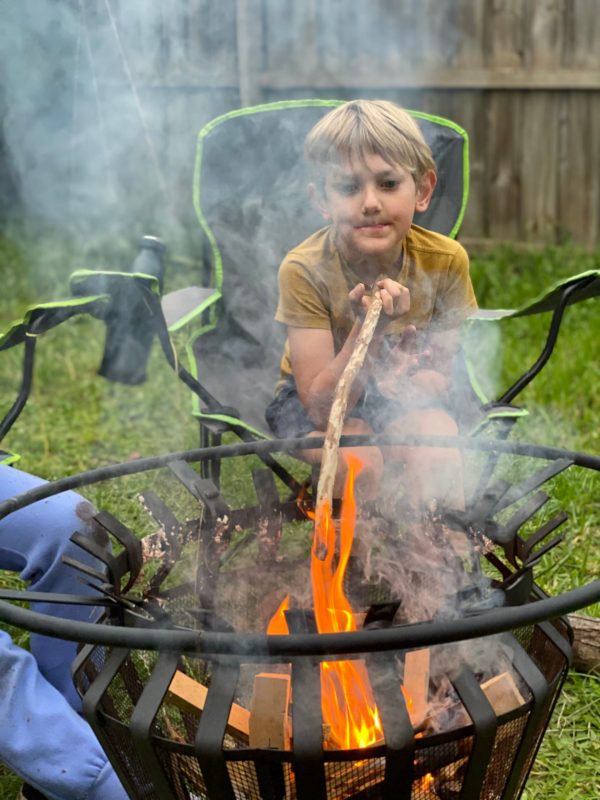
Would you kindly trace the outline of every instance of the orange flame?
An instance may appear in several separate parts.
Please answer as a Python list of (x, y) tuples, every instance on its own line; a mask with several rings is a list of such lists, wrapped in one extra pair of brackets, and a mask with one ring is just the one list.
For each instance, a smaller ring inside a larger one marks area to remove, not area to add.
[(275, 613), (268, 624), (266, 633), (269, 635), (280, 635), (289, 634), (289, 630), (285, 616), (285, 611), (289, 609), (289, 595), (286, 595)]
[[(313, 516), (315, 523), (311, 562), (311, 577), (316, 625), (319, 633), (337, 633), (357, 630), (354, 613), (343, 589), (343, 579), (352, 548), (356, 519), (356, 503), (354, 495), (354, 480), (363, 465), (358, 456), (346, 456), (348, 472), (341, 509), (339, 554), (336, 563), (336, 531), (329, 504), (325, 502)], [(374, 701), (365, 665), (361, 660), (322, 662), (321, 669), (322, 707), (324, 722), (328, 729), (328, 738), (338, 749), (350, 749), (367, 747), (381, 740), (383, 735), (379, 712)], [(269, 622), (267, 634), (289, 634), (284, 612), (289, 608), (289, 594), (284, 599)]]
[[(317, 509), (311, 561), (311, 579), (317, 628), (319, 633), (335, 633), (357, 630), (353, 610), (343, 590), (343, 580), (353, 542), (356, 519), (356, 503), (354, 495), (354, 479), (362, 467), (360, 460), (355, 456), (346, 457), (348, 472), (341, 509), (339, 555), (335, 564), (336, 532), (329, 504)], [(382, 739), (382, 728), (378, 710), (373, 698), (364, 661), (346, 661), (324, 662), (321, 667), (322, 704), (324, 721), (329, 728), (331, 739), (339, 749), (361, 748), (369, 746)]]

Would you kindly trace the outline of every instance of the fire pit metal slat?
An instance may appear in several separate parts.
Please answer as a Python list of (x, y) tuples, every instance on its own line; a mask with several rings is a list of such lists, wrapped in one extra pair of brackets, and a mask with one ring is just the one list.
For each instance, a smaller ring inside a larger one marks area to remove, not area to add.
[(312, 658), (292, 659), (291, 681), (293, 702), (292, 706), (293, 756), (294, 772), (299, 797), (309, 797), (313, 800), (326, 800), (327, 794), (323, 757), (323, 729), (321, 709), (321, 696), (320, 661)]
[(153, 734), (152, 729), (162, 704), (163, 699), (178, 666), (179, 656), (169, 652), (160, 654), (149, 678), (145, 685), (132, 713), (129, 725), (133, 744), (140, 760), (148, 770), (155, 791), (160, 800), (178, 800), (157, 758), (153, 743)]
[(453, 682), (455, 688), (473, 724), (474, 730), (474, 739), (460, 797), (463, 800), (479, 796), (480, 789), (484, 781), (494, 746), (497, 724), (497, 717), (471, 670), (465, 667)]
[[(513, 666), (526, 683), (532, 695), (532, 707), (523, 732), (506, 784), (509, 792), (515, 791), (521, 782), (524, 782), (535, 757), (537, 748), (531, 745), (537, 736), (541, 743), (541, 734), (548, 716), (547, 705), (558, 694), (556, 686), (553, 691), (545, 677), (515, 637), (512, 637), (511, 645), (513, 649)], [(557, 679), (562, 682), (566, 676), (566, 671)], [(545, 628), (551, 628), (551, 624), (545, 623)]]
[[(126, 648), (115, 648), (109, 654), (91, 682), (82, 698), (82, 714), (90, 725), (103, 748), (108, 752), (119, 752), (109, 733), (109, 729), (102, 719), (102, 708), (112, 683), (123, 667), (130, 655), (130, 650)], [(138, 791), (136, 777), (123, 763), (122, 755), (113, 764), (119, 778), (129, 793), (135, 796)], [(96, 653), (98, 649), (92, 648), (89, 653)], [(79, 665), (81, 670), (85, 668), (82, 661)]]
[(273, 763), (264, 759), (253, 762), (261, 798), (265, 800), (282, 800), (285, 796), (285, 782), (284, 769), (283, 764)]
[(560, 458), (551, 462), (546, 466), (529, 476), (523, 481), (517, 484), (512, 485), (508, 491), (502, 496), (496, 504), (492, 513), (497, 513), (516, 502), (574, 464), (572, 459), (564, 458)]
[(368, 654), (366, 661), (371, 685), (380, 714), (386, 747), (385, 782), (382, 800), (411, 800), (414, 767), (414, 751), (415, 737), (402, 692), (398, 692), (398, 686), (401, 682), (398, 674), (396, 658), (392, 653)]
[(544, 506), (549, 499), (548, 495), (541, 491), (536, 493), (525, 502), (510, 518), (495, 535), (495, 541), (503, 543), (509, 543), (515, 536), (520, 528)]
[(239, 678), (240, 666), (238, 659), (214, 661), (210, 687), (199, 723), (194, 744), (195, 750), (209, 796), (226, 800), (235, 800), (236, 796), (232, 785), (226, 762), (223, 758), (223, 744), (230, 712)]

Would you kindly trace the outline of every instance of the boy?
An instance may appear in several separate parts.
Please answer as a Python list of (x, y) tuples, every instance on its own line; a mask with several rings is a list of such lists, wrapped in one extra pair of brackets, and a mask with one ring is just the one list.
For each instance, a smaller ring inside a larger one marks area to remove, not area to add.
[[(275, 318), (288, 326), (288, 337), (281, 363), (281, 379), (265, 417), (277, 437), (319, 435), (325, 431), (335, 388), (349, 359), (369, 304), (371, 287), (379, 291), (384, 306), (362, 370), (351, 392), (343, 434), (390, 433), (456, 435), (458, 426), (448, 408), (453, 357), (458, 347), (457, 327), (476, 306), (466, 252), (456, 241), (413, 225), (414, 213), (426, 211), (436, 184), (435, 162), (418, 126), (406, 111), (387, 101), (356, 100), (338, 107), (322, 118), (307, 135), (304, 152), (311, 171), (310, 194), (328, 224), (291, 251), (283, 261), (279, 274), (280, 298)], [(437, 499), (458, 508), (463, 506), (460, 453), (449, 448), (369, 447), (353, 448), (365, 464), (355, 486), (362, 499), (377, 497), (385, 459), (403, 465), (403, 484), (409, 501), (417, 507)], [(343, 485), (345, 466), (341, 458), (334, 492), (339, 494)], [(320, 463), (320, 450), (302, 452), (310, 463)]]

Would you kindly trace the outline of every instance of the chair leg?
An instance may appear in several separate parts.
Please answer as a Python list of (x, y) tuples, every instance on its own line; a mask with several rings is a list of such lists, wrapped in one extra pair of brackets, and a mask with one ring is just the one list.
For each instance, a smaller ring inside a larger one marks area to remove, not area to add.
[[(200, 473), (202, 478), (211, 479), (218, 489), (220, 485), (221, 463), (220, 459), (210, 459), (200, 462)], [(200, 422), (200, 448), (206, 448), (216, 446), (220, 446), (222, 442), (222, 434), (219, 432), (212, 431), (205, 425)]]

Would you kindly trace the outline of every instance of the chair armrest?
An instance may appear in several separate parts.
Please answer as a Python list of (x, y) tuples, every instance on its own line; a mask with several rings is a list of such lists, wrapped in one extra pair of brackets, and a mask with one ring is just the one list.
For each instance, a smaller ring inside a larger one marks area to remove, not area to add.
[(167, 325), (170, 331), (178, 330), (190, 321), (201, 314), (221, 297), (220, 293), (215, 289), (190, 286), (164, 295), (161, 302), (162, 310)]

